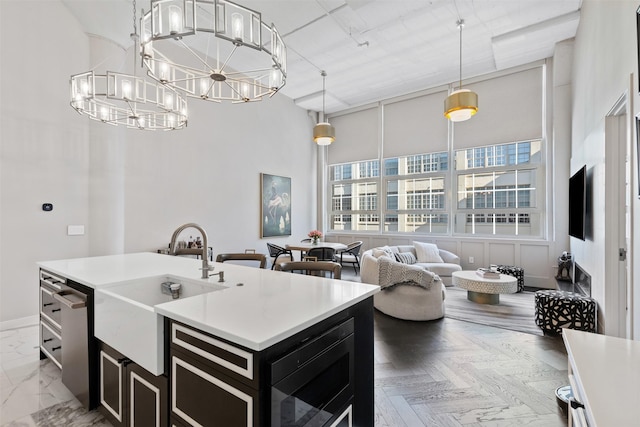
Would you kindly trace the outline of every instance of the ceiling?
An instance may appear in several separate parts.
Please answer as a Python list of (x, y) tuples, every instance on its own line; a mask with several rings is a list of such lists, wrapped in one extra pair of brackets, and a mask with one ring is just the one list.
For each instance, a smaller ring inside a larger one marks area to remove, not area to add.
[[(322, 111), (322, 70), (326, 71), (326, 112), (330, 113), (409, 93), (458, 81), (460, 77), (460, 34), (455, 21), (464, 18), (462, 80), (466, 79), (532, 62), (552, 56), (557, 42), (574, 37), (578, 26), (582, 0), (233, 0), (243, 6), (261, 12), (263, 22), (275, 24), (287, 47), (287, 83), (281, 91), (303, 109)], [(127, 47), (132, 44), (130, 36), (133, 30), (133, 0), (62, 0), (87, 33), (105, 37)], [(139, 17), (142, 9), (149, 10), (150, 0), (140, 0), (136, 2)]]

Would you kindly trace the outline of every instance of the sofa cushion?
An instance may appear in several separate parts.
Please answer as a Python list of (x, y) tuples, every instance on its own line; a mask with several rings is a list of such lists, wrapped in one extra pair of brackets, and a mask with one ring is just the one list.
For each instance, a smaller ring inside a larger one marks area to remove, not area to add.
[(413, 242), (416, 251), (416, 255), (418, 263), (440, 263), (444, 262), (439, 253), (437, 245), (429, 243), (419, 242)]
[(395, 254), (395, 259), (399, 262), (406, 264), (414, 264), (418, 261), (416, 257), (413, 253), (409, 252), (400, 252)]
[(418, 262), (416, 265), (425, 268), (430, 271), (442, 277), (451, 277), (452, 273), (456, 271), (461, 271), (462, 269), (461, 265), (450, 263), (422, 263)]

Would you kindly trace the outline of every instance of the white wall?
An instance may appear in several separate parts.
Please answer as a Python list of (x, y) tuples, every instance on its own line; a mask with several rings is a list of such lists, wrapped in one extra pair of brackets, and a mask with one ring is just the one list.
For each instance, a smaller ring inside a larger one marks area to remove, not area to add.
[[(38, 296), (37, 261), (140, 251), (153, 251), (167, 245), (174, 229), (186, 222), (197, 222), (206, 229), (215, 253), (254, 248), (266, 254), (266, 242), (259, 237), (260, 205), (259, 176), (261, 172), (292, 177), (292, 237), (279, 239), (280, 243), (297, 241), (316, 225), (316, 148), (312, 141), (312, 122), (306, 113), (281, 94), (254, 104), (222, 105), (193, 100), (189, 104), (189, 124), (185, 130), (169, 132), (146, 132), (117, 128), (91, 121), (77, 114), (69, 105), (69, 76), (90, 69), (100, 62), (101, 55), (112, 64), (124, 62), (124, 72), (132, 73), (130, 52), (84, 34), (60, 1), (21, 1), (1, 0), (0, 5), (1, 76), (0, 97), (0, 326), (4, 328), (33, 320), (37, 317)], [(85, 225), (85, 236), (66, 236), (67, 225)], [(54, 211), (47, 213), (40, 209), (43, 202), (54, 203)], [(25, 16), (29, 16), (29, 30), (23, 27)]]
[[(87, 224), (89, 212), (88, 205), (89, 192), (88, 181), (89, 151), (87, 128), (68, 104), (68, 83), (70, 74), (87, 68), (89, 61), (89, 43), (60, 2), (38, 2), (2, 1), (0, 5), (0, 50), (1, 54), (0, 103), (0, 201), (0, 320), (7, 320), (36, 315), (38, 303), (36, 259), (83, 256), (87, 253), (88, 243), (86, 238), (66, 237), (67, 224)], [(54, 203), (53, 212), (43, 212), (40, 205), (45, 202)]]
[[(584, 241), (571, 238), (571, 249), (577, 262), (592, 276), (592, 296), (598, 300), (601, 320), (613, 319), (615, 314), (604, 311), (607, 286), (616, 286), (611, 283), (606, 283), (605, 258), (605, 184), (605, 161), (607, 154), (605, 143), (605, 116), (621, 96), (628, 92), (630, 75), (637, 72), (636, 21), (637, 1), (611, 1), (583, 0), (580, 23), (576, 37), (573, 73), (572, 146), (571, 172), (586, 164), (593, 183), (593, 234)], [(637, 312), (640, 308), (640, 290), (636, 279), (634, 284)], [(639, 265), (638, 248), (637, 244), (630, 249), (635, 256), (632, 260), (632, 267)], [(638, 222), (633, 218), (634, 242), (640, 241)], [(634, 339), (640, 337), (640, 315), (634, 315), (636, 325)], [(637, 195), (637, 175), (633, 173), (633, 194)], [(629, 98), (637, 105), (637, 86)], [(633, 197), (634, 212), (639, 212), (638, 199)], [(600, 328), (607, 332), (607, 325), (604, 321)], [(635, 160), (632, 165), (635, 173)], [(638, 112), (637, 106), (633, 112)]]

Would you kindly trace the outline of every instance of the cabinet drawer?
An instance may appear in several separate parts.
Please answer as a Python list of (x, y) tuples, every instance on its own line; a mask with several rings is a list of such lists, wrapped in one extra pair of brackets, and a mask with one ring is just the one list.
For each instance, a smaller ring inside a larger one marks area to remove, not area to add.
[(57, 275), (41, 269), (39, 274), (40, 280), (41, 285), (45, 285), (57, 291), (61, 291), (66, 283), (66, 278)]
[[(207, 427), (226, 426), (251, 427), (259, 425), (258, 391), (240, 382), (234, 380), (191, 357), (179, 351), (173, 351), (171, 357), (171, 404), (170, 409), (174, 420), (178, 420), (187, 425)], [(180, 425), (174, 421), (174, 425)]]
[(257, 374), (254, 362), (254, 354), (250, 352), (227, 343), (202, 332), (197, 331), (179, 323), (171, 322), (171, 346), (185, 352), (190, 355), (219, 370), (223, 373), (250, 385), (257, 385)]
[(60, 334), (44, 322), (40, 322), (40, 346), (42, 351), (62, 370), (62, 342)]
[(44, 286), (40, 286), (40, 315), (44, 318), (57, 328), (61, 330), (61, 309), (60, 302), (54, 298), (54, 294), (51, 290)]

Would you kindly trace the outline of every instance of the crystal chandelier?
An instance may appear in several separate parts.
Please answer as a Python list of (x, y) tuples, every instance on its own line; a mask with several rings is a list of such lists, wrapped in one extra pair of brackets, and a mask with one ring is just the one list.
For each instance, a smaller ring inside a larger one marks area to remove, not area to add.
[(131, 36), (134, 41), (134, 48), (133, 75), (109, 71), (104, 74), (97, 74), (93, 70), (70, 76), (70, 104), (77, 112), (94, 120), (113, 125), (123, 125), (129, 128), (135, 128), (143, 130), (170, 130), (181, 129), (187, 125), (187, 105), (185, 100), (178, 92), (155, 81), (149, 81), (144, 77), (139, 77), (135, 74), (138, 41), (136, 11), (136, 1), (133, 0), (133, 20), (134, 32)]
[(149, 76), (164, 85), (180, 91), (187, 96), (215, 102), (227, 101), (240, 103), (260, 100), (265, 96), (272, 96), (286, 84), (286, 47), (280, 35), (273, 24), (267, 25), (263, 22), (260, 13), (226, 0), (151, 0), (151, 10), (144, 14), (141, 21), (141, 50), (142, 60)]
[(478, 112), (478, 97), (476, 93), (467, 89), (462, 89), (462, 29), (464, 26), (464, 19), (459, 19), (456, 23), (460, 31), (460, 77), (458, 89), (452, 92), (445, 100), (445, 110), (444, 115), (453, 122), (464, 121), (469, 119)]

